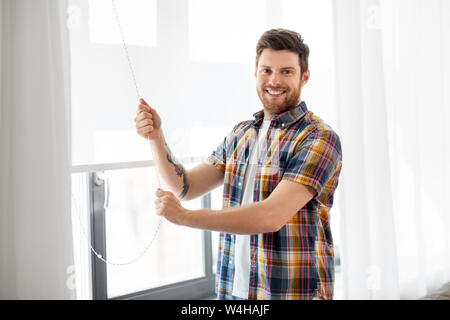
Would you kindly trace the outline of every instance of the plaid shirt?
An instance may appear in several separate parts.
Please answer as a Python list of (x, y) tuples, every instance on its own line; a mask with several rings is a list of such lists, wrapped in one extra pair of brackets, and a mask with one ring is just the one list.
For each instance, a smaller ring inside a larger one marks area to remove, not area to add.
[[(313, 187), (317, 191), (317, 195), (294, 215), (278, 232), (251, 235), (249, 299), (332, 299), (334, 279), (334, 254), (329, 213), (333, 203), (333, 195), (337, 185), (342, 162), (341, 147), (338, 135), (321, 119), (308, 110), (305, 103), (301, 102), (296, 108), (285, 112), (272, 119), (266, 138), (265, 146), (261, 151), (257, 168), (253, 198), (255, 202), (266, 200), (281, 180), (289, 180)], [(223, 208), (240, 206), (242, 198), (245, 173), (252, 148), (256, 143), (257, 130), (261, 125), (264, 115), (263, 110), (254, 114), (255, 119), (239, 123), (207, 159), (207, 163), (214, 165), (224, 173)], [(220, 233), (216, 280), (216, 291), (219, 299), (231, 299), (233, 286), (235, 241), (235, 234)]]

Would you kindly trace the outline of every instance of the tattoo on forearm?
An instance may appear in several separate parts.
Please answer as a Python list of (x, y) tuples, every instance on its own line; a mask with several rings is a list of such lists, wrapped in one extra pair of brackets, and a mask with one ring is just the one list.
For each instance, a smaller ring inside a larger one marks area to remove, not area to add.
[(184, 168), (183, 169), (183, 189), (181, 193), (180, 194), (180, 199), (183, 199), (187, 193), (189, 188), (189, 185), (187, 181), (187, 175)]
[(170, 163), (174, 165), (176, 174), (181, 177), (183, 178), (183, 187), (182, 191), (179, 196), (182, 200), (187, 193), (189, 188), (189, 184), (187, 180), (187, 174), (185, 169), (181, 164), (177, 163), (174, 159), (168, 146), (166, 142), (165, 144), (167, 153), (167, 159)]

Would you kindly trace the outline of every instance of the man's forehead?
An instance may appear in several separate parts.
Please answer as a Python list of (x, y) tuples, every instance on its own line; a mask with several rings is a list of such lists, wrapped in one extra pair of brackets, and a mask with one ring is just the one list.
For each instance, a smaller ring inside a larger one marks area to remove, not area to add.
[(297, 53), (287, 50), (275, 50), (266, 48), (262, 52), (259, 59), (258, 64), (258, 68), (264, 67), (284, 69), (287, 68), (291, 68), (300, 69), (299, 56)]

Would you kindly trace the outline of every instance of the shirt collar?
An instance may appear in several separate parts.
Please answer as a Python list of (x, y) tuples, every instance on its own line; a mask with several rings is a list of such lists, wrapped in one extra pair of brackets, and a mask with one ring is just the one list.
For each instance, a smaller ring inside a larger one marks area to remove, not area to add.
[[(274, 122), (274, 127), (279, 127), (283, 128), (288, 126), (296, 122), (304, 116), (308, 111), (306, 104), (303, 100), (298, 106), (292, 109), (278, 115), (271, 120)], [(253, 114), (255, 119), (253, 124), (256, 128), (260, 126), (264, 117), (264, 110), (261, 110)]]

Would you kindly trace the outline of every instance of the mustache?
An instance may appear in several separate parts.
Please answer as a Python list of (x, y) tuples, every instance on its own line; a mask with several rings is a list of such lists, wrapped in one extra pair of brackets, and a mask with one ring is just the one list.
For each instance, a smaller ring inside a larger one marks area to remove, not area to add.
[(279, 87), (267, 86), (263, 88), (266, 90), (270, 90), (268, 89), (276, 91), (280, 90), (284, 90), (287, 91), (287, 88), (281, 87)]

